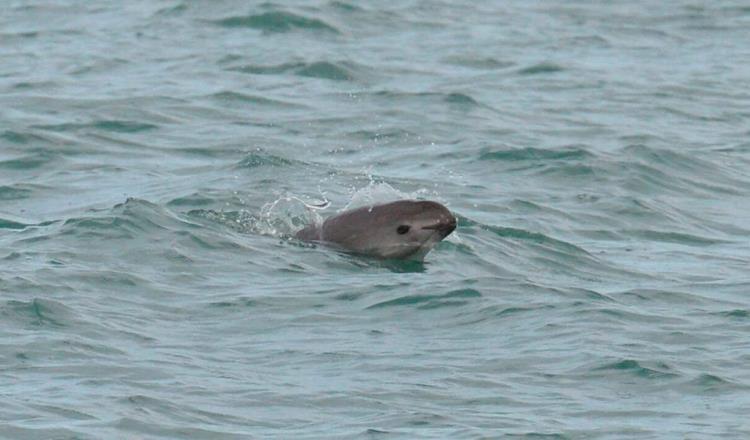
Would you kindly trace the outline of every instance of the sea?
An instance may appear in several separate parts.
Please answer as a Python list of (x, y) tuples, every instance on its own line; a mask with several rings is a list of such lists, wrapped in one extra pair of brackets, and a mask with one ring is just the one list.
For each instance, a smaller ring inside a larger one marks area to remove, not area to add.
[[(3, 0), (0, 6), (0, 438), (14, 440), (169, 439), (750, 439), (750, 6), (745, 0), (457, 1)], [(420, 261), (377, 260), (293, 238), (302, 226), (348, 209), (399, 199), (436, 200), (458, 217), (458, 229)]]

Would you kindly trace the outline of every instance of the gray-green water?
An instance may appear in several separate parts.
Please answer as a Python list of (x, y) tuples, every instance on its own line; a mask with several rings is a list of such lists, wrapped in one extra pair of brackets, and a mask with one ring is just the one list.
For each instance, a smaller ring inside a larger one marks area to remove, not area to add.
[[(12, 439), (480, 438), (703, 439), (750, 437), (750, 173), (750, 8), (745, 1), (479, 2), (311, 2), (5, 0), (0, 15), (0, 437)], [(420, 265), (366, 260), (284, 239), (308, 215), (300, 202), (331, 201), (323, 216), (349, 205), (397, 197), (441, 200), (459, 216), (459, 229)]]

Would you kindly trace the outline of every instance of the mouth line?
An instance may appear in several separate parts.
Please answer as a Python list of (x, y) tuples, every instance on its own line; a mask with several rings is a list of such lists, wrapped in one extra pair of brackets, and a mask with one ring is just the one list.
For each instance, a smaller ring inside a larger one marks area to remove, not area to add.
[(425, 230), (435, 230), (443, 233), (445, 237), (456, 229), (456, 221), (454, 220), (449, 222), (439, 222), (431, 225), (423, 226), (422, 229)]
[(422, 229), (433, 230), (440, 230), (453, 229), (457, 226), (456, 225), (453, 221), (453, 223), (437, 223), (432, 225), (424, 226), (423, 225)]

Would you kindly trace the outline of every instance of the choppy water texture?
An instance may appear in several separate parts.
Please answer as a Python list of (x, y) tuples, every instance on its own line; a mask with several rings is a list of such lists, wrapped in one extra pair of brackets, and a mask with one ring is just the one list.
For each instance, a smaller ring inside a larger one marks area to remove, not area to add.
[[(742, 1), (464, 2), (311, 2), (9, 0), (0, 11), (0, 435), (14, 439), (478, 438), (703, 439), (750, 437), (750, 198), (750, 8)], [(308, 219), (353, 205), (395, 197), (416, 197), (441, 201), (459, 216), (459, 230), (418, 264), (367, 260), (286, 239)], [(313, 214), (304, 203), (331, 203)]]

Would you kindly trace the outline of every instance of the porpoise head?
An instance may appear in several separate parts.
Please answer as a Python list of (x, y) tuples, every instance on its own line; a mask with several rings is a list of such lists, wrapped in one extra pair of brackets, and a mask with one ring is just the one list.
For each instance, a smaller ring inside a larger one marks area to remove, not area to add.
[(355, 209), (329, 218), (323, 224), (320, 230), (320, 240), (331, 243), (353, 252), (389, 259), (421, 259), (439, 242), (450, 234), (456, 227), (456, 218), (444, 205), (431, 201), (402, 200), (388, 203)]

